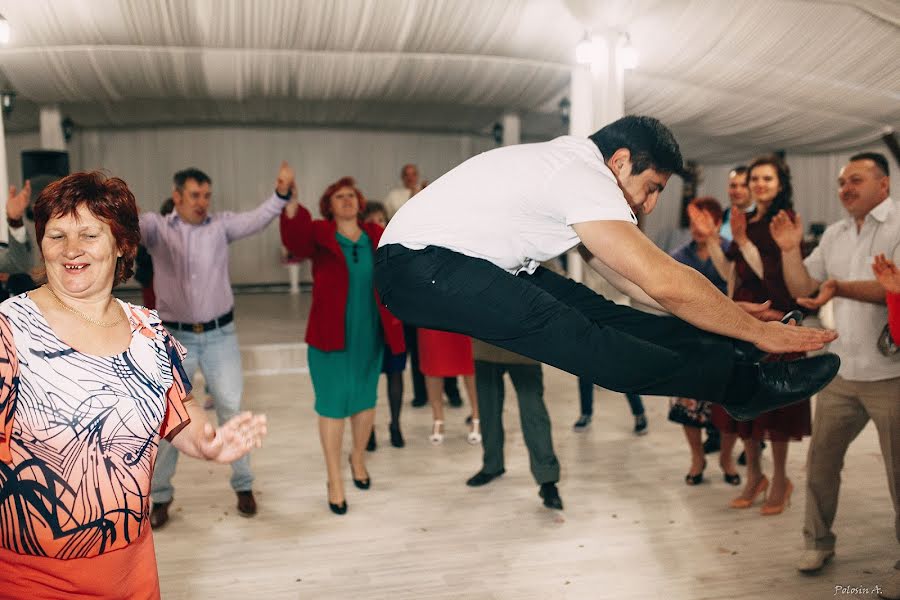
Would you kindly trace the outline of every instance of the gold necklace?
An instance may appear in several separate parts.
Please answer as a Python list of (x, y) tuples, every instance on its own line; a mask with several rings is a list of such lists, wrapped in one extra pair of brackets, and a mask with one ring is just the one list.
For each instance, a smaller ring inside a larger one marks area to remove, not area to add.
[(107, 328), (116, 326), (125, 320), (124, 312), (121, 317), (111, 322), (106, 322), (94, 319), (73, 308), (61, 300), (53, 290), (46, 283), (44, 286), (59, 305), (63, 308), (74, 314), (83, 320), (99, 326)]

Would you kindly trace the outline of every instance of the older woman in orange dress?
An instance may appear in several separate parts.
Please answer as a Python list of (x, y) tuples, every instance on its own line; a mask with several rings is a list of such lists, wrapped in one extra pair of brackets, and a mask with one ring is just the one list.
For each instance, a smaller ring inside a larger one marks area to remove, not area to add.
[(76, 173), (47, 186), (34, 206), (36, 237), (45, 261), (47, 283), (37, 290), (8, 299), (0, 305), (0, 539), (0, 597), (36, 600), (70, 597), (152, 599), (160, 597), (154, 549), (149, 522), (150, 484), (159, 441), (164, 437), (189, 456), (230, 464), (260, 444), (266, 430), (264, 417), (242, 413), (215, 430), (191, 399), (191, 386), (181, 364), (185, 352), (163, 327), (156, 312), (115, 299), (111, 289), (131, 277), (139, 238), (138, 213), (134, 198), (123, 180), (96, 173)]

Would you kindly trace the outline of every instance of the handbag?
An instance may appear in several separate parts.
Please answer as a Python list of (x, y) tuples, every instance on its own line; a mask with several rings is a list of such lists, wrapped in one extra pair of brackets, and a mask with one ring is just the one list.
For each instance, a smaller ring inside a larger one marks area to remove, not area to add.
[(896, 357), (900, 352), (900, 347), (892, 337), (890, 331), (889, 325), (886, 324), (883, 329), (877, 340), (877, 346), (880, 353), (886, 357)]

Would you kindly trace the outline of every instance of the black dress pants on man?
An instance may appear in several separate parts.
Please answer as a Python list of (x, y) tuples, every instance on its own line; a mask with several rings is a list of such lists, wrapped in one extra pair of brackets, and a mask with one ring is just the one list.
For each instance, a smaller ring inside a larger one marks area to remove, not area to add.
[(701, 330), (677, 318), (651, 315), (611, 302), (582, 285), (541, 267), (532, 275), (515, 276), (489, 262), (433, 246), (414, 252), (396, 243), (377, 249), (375, 265), (375, 284), (384, 303), (393, 314), (409, 325), (462, 333), (588, 379), (605, 388), (621, 392), (686, 397), (720, 403), (731, 383), (735, 364), (733, 340)]

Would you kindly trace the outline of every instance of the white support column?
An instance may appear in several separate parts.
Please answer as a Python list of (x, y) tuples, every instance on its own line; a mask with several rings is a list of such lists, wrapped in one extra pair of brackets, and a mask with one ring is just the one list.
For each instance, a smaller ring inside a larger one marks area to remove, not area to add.
[(41, 148), (45, 150), (51, 150), (66, 151), (66, 145), (62, 128), (62, 118), (60, 110), (57, 105), (48, 105), (40, 107), (40, 134)]
[(0, 110), (0, 242), (8, 243), (9, 239), (8, 226), (5, 216), (6, 214), (6, 205), (8, 198), (8, 192), (9, 182), (7, 166), (6, 139), (5, 141), (4, 116), (2, 110)]
[(519, 115), (515, 113), (503, 113), (501, 120), (503, 131), (502, 145), (505, 146), (519, 144), (521, 141), (521, 123)]
[(598, 51), (597, 61), (592, 65), (591, 71), (594, 96), (592, 132), (624, 116), (624, 72), (619, 55), (620, 41), (620, 35), (616, 32), (610, 32), (605, 35), (594, 36), (593, 41)]
[[(594, 90), (591, 69), (586, 65), (577, 65), (572, 68), (570, 88), (570, 103), (569, 134), (578, 137), (586, 137), (595, 131), (593, 120)], [(584, 263), (577, 251), (572, 249), (567, 256), (568, 276), (574, 280), (580, 282), (584, 280)]]

